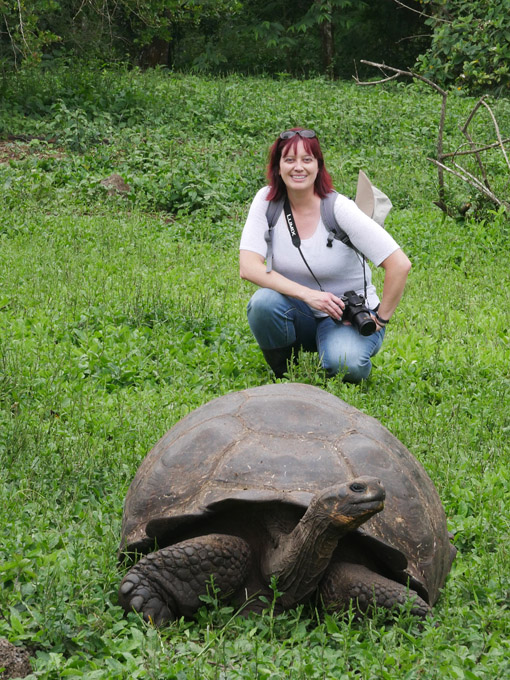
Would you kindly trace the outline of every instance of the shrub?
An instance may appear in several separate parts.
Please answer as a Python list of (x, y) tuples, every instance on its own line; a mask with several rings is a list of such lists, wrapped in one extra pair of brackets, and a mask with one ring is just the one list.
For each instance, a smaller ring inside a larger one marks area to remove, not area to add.
[(473, 92), (496, 88), (506, 92), (510, 86), (509, 66), (510, 60), (510, 17), (508, 0), (493, 0), (489, 4), (483, 0), (421, 0), (425, 12), (433, 13), (425, 22), (433, 28), (433, 35), (431, 47), (426, 53), (418, 58), (418, 64), (424, 75), (443, 85), (455, 85)]

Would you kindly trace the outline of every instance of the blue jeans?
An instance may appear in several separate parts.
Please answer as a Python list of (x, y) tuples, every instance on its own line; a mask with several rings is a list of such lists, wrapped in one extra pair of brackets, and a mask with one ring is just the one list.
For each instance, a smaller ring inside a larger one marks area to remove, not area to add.
[(369, 376), (372, 366), (371, 359), (379, 350), (384, 338), (385, 328), (369, 336), (363, 336), (351, 325), (337, 324), (330, 317), (320, 318), (315, 317), (311, 308), (304, 302), (269, 289), (259, 288), (248, 303), (247, 313), (249, 325), (261, 349), (277, 349), (295, 345), (306, 351), (318, 351), (323, 367), (329, 376), (335, 375), (340, 371), (345, 372), (344, 380), (357, 383)]

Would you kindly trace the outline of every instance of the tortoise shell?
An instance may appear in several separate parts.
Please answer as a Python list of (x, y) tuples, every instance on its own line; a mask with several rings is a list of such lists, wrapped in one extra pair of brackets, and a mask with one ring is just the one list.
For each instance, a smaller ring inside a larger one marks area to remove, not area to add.
[(455, 550), (450, 543), (444, 510), (434, 484), (423, 467), (395, 436), (377, 421), (324, 390), (306, 384), (280, 383), (247, 389), (214, 399), (187, 415), (165, 434), (143, 460), (131, 484), (125, 501), (120, 553), (137, 551), (144, 553), (185, 538), (189, 527), (197, 534), (205, 520), (224, 511), (241, 512), (242, 505), (272, 503), (276, 509), (289, 505), (300, 507), (304, 513), (314, 495), (330, 485), (364, 476), (377, 477), (386, 489), (385, 509), (357, 529), (359, 536), (389, 565), (398, 565), (398, 569), (431, 605), (435, 603), (449, 571)]

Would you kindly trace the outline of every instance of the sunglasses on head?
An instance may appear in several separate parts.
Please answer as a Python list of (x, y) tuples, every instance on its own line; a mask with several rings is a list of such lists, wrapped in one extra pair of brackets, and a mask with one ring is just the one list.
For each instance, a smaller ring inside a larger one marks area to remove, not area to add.
[(297, 135), (304, 138), (316, 138), (316, 132), (310, 129), (305, 129), (303, 130), (289, 130), (285, 131), (280, 134), (280, 139), (287, 140), (292, 138)]

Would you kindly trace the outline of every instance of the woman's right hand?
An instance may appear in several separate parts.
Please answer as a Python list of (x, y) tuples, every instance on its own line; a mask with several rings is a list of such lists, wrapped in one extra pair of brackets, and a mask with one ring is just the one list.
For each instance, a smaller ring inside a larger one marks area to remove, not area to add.
[(325, 313), (332, 318), (337, 321), (342, 319), (343, 312), (345, 305), (342, 299), (332, 293), (308, 289), (309, 293), (303, 300), (311, 307)]
[(341, 298), (331, 293), (309, 288), (286, 278), (273, 270), (267, 274), (263, 256), (259, 254), (245, 250), (240, 250), (240, 277), (261, 287), (270, 288), (282, 294), (302, 300), (311, 307), (324, 313), (337, 321), (341, 319), (345, 305)]

